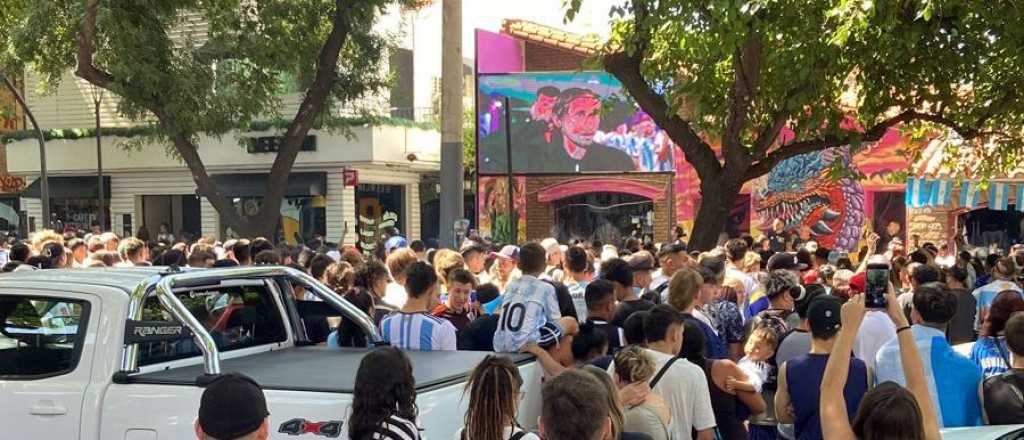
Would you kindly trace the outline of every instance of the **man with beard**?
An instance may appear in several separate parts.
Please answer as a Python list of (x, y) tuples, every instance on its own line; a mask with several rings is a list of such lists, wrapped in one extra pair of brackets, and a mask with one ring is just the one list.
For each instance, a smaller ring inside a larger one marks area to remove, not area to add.
[[(551, 120), (554, 131), (549, 140), (545, 136), (531, 138), (524, 154), (514, 154), (513, 161), (514, 169), (544, 172), (631, 171), (635, 169), (633, 161), (626, 153), (594, 142), (594, 137), (599, 128), (602, 105), (599, 97), (589, 90), (578, 88), (571, 88), (562, 92), (552, 111)], [(530, 164), (525, 168), (516, 167), (517, 162)]]

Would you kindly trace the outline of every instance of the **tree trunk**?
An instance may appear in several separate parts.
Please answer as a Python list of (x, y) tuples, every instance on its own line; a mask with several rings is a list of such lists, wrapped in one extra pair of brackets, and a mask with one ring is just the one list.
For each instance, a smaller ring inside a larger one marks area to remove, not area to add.
[(701, 182), (701, 202), (694, 223), (694, 227), (688, 245), (691, 250), (707, 251), (715, 247), (718, 243), (718, 238), (728, 222), (731, 210), (743, 184), (731, 183), (721, 178), (704, 178)]

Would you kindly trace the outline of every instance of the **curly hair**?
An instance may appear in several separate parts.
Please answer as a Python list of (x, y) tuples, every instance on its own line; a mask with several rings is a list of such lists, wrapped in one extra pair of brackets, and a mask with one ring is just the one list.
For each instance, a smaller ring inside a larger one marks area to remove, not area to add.
[(644, 353), (640, 346), (633, 345), (620, 349), (615, 355), (614, 360), (615, 372), (621, 383), (632, 383), (648, 381), (655, 373), (655, 364), (651, 358)]
[(376, 260), (370, 260), (355, 268), (353, 283), (353, 287), (360, 287), (372, 291), (374, 283), (381, 277), (388, 278), (388, 273), (387, 269), (383, 264)]
[(514, 363), (506, 356), (489, 355), (482, 360), (471, 373), (464, 392), (469, 394), (470, 398), (464, 421), (465, 428), (463, 438), (477, 440), (503, 440), (504, 428), (516, 425), (516, 414), (518, 403), (517, 396), (523, 383), (523, 379)]
[(382, 347), (368, 353), (363, 357), (357, 372), (349, 421), (349, 439), (362, 440), (371, 439), (376, 430), (392, 415), (408, 420), (416, 420), (417, 414), (415, 382), (412, 373), (412, 366), (407, 356), (401, 351), (393, 347)]

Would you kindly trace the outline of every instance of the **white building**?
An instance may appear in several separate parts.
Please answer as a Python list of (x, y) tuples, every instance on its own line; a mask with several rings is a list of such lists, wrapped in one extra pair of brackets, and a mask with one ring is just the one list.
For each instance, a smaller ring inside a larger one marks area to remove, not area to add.
[[(356, 242), (357, 224), (368, 232), (376, 222), (391, 221), (409, 238), (437, 237), (437, 181), (440, 139), (439, 131), (418, 125), (398, 124), (352, 127), (352, 136), (312, 130), (305, 149), (297, 157), (282, 211), (284, 236), (291, 241), (297, 231), (303, 239), (321, 233), (330, 241)], [(122, 143), (131, 139), (103, 136), (102, 154), (110, 228), (119, 234), (134, 235), (143, 224), (154, 238), (161, 223), (168, 223), (173, 233), (206, 234), (225, 237), (225, 226), (209, 202), (196, 196), (196, 186), (186, 165), (168, 153), (168, 145), (144, 144), (139, 150), (124, 149)], [(390, 95), (370, 97), (361, 107), (384, 109), (382, 114), (424, 121), (430, 117), (440, 75), (440, 35), (438, 14), (425, 14), (426, 24), (418, 26), (416, 13), (394, 13), (382, 19), (381, 26), (405, 30), (406, 37), (390, 60), (398, 77)], [(47, 141), (47, 163), (52, 211), (67, 227), (86, 228), (97, 216), (98, 191), (96, 138)], [(233, 199), (244, 213), (250, 211), (262, 193), (275, 153), (258, 152), (246, 139), (257, 138), (256, 145), (272, 144), (275, 132), (248, 132), (216, 138), (201, 137), (199, 152), (208, 171), (217, 182), (221, 192)], [(94, 88), (68, 73), (56, 92), (39, 94), (36, 77), (26, 74), (26, 99), (44, 129), (86, 129), (95, 127)], [(30, 138), (7, 145), (8, 173), (25, 177), (29, 185), (19, 198), (0, 201), (23, 214), (20, 220), (31, 230), (44, 227), (37, 180), (40, 169), (38, 143)], [(124, 127), (133, 124), (116, 114), (116, 98), (107, 94), (100, 107), (102, 127)], [(281, 115), (290, 118), (302, 97), (297, 94), (282, 97)], [(358, 172), (358, 186), (345, 186), (345, 169)], [(192, 28), (183, 29), (181, 33), (203, 33), (199, 22)], [(438, 44), (415, 45), (415, 40), (438, 39)]]

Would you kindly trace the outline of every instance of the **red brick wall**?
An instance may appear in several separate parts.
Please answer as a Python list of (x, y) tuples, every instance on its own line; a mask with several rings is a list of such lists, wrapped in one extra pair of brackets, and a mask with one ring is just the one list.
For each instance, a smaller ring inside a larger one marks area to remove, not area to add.
[(549, 47), (530, 42), (525, 42), (524, 48), (525, 56), (525, 68), (527, 72), (562, 71), (573, 71), (580, 70), (585, 57), (573, 52)]
[[(541, 240), (550, 236), (552, 227), (555, 221), (554, 207), (552, 203), (543, 203), (538, 200), (538, 195), (541, 190), (552, 185), (583, 177), (576, 175), (558, 175), (556, 176), (528, 176), (526, 183), (526, 240)], [(638, 177), (642, 182), (648, 184), (656, 184), (663, 187), (665, 196), (660, 200), (654, 202), (654, 233), (656, 242), (664, 242), (669, 240), (670, 234), (675, 221), (675, 206), (673, 194), (673, 179), (671, 174), (651, 174)], [(633, 180), (633, 177), (618, 175), (595, 175), (589, 174), (585, 177), (607, 177), (624, 180)]]

